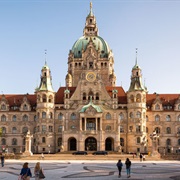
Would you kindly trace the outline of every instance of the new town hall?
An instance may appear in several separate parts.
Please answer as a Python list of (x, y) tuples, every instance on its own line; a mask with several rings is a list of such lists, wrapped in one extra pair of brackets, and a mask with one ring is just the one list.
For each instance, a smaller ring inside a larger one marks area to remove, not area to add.
[(87, 16), (83, 34), (74, 44), (69, 52), (68, 59), (68, 73), (65, 78), (66, 86), (61, 88), (56, 92), (52, 89), (51, 72), (46, 62), (42, 68), (40, 83), (34, 94), (22, 94), (18, 95), (4, 94), (0, 95), (0, 127), (2, 130), (2, 134), (0, 138), (0, 151), (5, 150), (9, 152), (24, 152), (25, 148), (25, 136), (28, 130), (33, 135), (32, 140), (32, 153), (44, 153), (48, 152), (55, 153), (59, 152), (61, 147), (66, 151), (84, 150), (93, 151), (99, 150), (116, 151), (121, 151), (125, 153), (134, 152), (147, 152), (152, 151), (152, 142), (150, 136), (154, 130), (159, 136), (158, 143), (158, 149), (160, 153), (165, 151), (170, 153), (178, 150), (180, 146), (180, 94), (148, 94), (147, 88), (143, 85), (142, 80), (141, 68), (136, 62), (132, 69), (129, 89), (125, 92), (122, 86), (116, 86), (116, 76), (114, 70), (114, 61), (113, 54), (108, 44), (103, 38), (98, 35), (98, 29), (95, 17), (92, 10), (92, 4), (90, 4), (90, 10)]

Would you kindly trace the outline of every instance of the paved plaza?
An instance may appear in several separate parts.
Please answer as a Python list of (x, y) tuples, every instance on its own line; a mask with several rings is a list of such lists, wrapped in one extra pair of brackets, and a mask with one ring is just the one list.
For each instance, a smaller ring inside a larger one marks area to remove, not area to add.
[[(118, 178), (118, 173), (116, 165), (117, 161), (113, 160), (110, 161), (106, 160), (105, 161), (101, 160), (66, 160), (68, 161), (63, 160), (59, 161), (47, 160), (40, 160), (42, 166), (45, 172), (46, 180), (56, 180), (60, 179), (75, 180), (110, 180), (123, 179), (121, 180), (127, 179), (140, 180), (147, 179), (147, 180), (151, 179), (156, 180), (156, 179), (169, 180), (180, 180), (180, 161), (149, 161), (141, 162), (133, 160), (132, 161), (131, 177), (129, 178), (126, 177), (125, 165), (123, 166), (121, 178)], [(25, 161), (15, 160), (6, 160), (5, 166), (0, 168), (0, 180), (18, 180), (18, 175), (22, 166)], [(33, 160), (29, 160), (29, 166), (33, 174), (35, 163), (38, 161)], [(34, 177), (30, 178), (34, 180)]]

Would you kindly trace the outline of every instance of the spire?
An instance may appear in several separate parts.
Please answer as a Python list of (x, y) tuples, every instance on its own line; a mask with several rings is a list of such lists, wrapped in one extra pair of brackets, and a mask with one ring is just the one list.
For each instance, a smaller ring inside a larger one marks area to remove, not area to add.
[(96, 19), (93, 13), (92, 6), (92, 2), (90, 2), (90, 11), (87, 17), (86, 16), (86, 21), (84, 30), (83, 32), (84, 36), (97, 36), (98, 34), (98, 29), (96, 23)]
[(136, 58), (135, 65), (137, 65), (137, 52), (138, 48), (136, 48)]
[(47, 50), (45, 48), (45, 65), (47, 65)]

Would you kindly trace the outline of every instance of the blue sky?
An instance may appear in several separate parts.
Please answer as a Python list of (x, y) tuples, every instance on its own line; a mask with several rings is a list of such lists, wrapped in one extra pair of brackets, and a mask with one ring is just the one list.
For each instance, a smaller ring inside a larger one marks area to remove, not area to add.
[[(65, 78), (67, 71), (67, 64), (68, 54), (74, 43), (78, 38), (82, 36), (86, 17), (89, 12), (90, 0), (0, 0), (0, 66), (0, 92), (6, 94), (19, 94), (34, 93), (34, 89), (39, 85), (41, 69), (45, 61), (45, 49), (47, 49), (47, 63), (51, 70), (53, 87), (56, 92), (59, 87), (65, 85)], [(117, 86), (122, 85), (125, 91), (129, 90), (131, 70), (135, 63), (135, 49), (138, 48), (138, 63), (142, 69), (143, 79), (148, 89), (149, 93), (180, 93), (180, 23), (179, 19), (180, 15), (180, 1), (136, 0), (93, 0), (93, 11), (96, 17), (97, 23), (99, 30), (99, 35), (107, 41), (114, 54), (115, 66), (115, 73), (117, 77)]]

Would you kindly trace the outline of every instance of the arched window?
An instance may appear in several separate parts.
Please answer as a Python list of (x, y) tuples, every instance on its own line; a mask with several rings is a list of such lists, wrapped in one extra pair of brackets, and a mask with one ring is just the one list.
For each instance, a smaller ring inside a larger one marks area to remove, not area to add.
[(42, 137), (42, 143), (46, 143), (46, 138), (44, 137)]
[(37, 119), (37, 116), (35, 114), (34, 116), (34, 121), (38, 120)]
[(1, 121), (4, 122), (6, 121), (6, 116), (4, 115), (1, 116)]
[(13, 134), (17, 133), (17, 130), (15, 126), (14, 128), (13, 126), (12, 131)]
[(43, 102), (47, 102), (47, 99), (45, 94), (43, 94)]
[(24, 103), (23, 109), (24, 111), (28, 110), (28, 106), (25, 104)]
[(63, 114), (61, 113), (58, 114), (58, 119), (61, 120), (63, 120)]
[(121, 112), (119, 116), (120, 120), (124, 120), (124, 114), (122, 113)]
[(58, 138), (58, 143), (57, 141), (58, 146), (61, 146), (62, 144), (62, 138)]
[(171, 139), (167, 139), (166, 141), (166, 145), (169, 146), (171, 145)]
[(37, 102), (40, 102), (41, 99), (39, 95), (37, 97)]
[(160, 128), (158, 127), (156, 127), (155, 130), (157, 134), (160, 134)]
[(28, 116), (26, 115), (23, 116), (23, 121), (28, 121)]
[(137, 144), (140, 144), (140, 137), (137, 137)]
[(180, 115), (177, 116), (177, 121), (180, 121)]
[(75, 120), (76, 119), (76, 115), (77, 114), (73, 113), (71, 115), (71, 120)]
[(22, 133), (26, 134), (28, 132), (28, 128), (27, 127), (23, 127), (22, 132)]
[(158, 115), (155, 116), (155, 120), (156, 122), (160, 121), (160, 116)]
[(53, 117), (53, 113), (51, 111), (49, 114), (49, 118), (52, 119)]
[(178, 127), (177, 130), (177, 134), (180, 134), (180, 127)]
[(4, 104), (1, 105), (1, 110), (6, 110), (6, 105)]
[(106, 126), (106, 131), (111, 131), (111, 126), (109, 125)]
[(94, 100), (94, 95), (92, 91), (90, 91), (88, 95), (88, 99), (89, 101), (92, 97), (92, 100)]
[(137, 111), (136, 116), (137, 118), (141, 118), (141, 112)]
[(17, 119), (16, 115), (13, 115), (12, 120), (13, 121), (15, 122)]
[(171, 121), (171, 116), (169, 115), (166, 116), (166, 121)]
[(18, 139), (14, 138), (12, 140), (12, 145), (17, 145), (17, 140)]
[(112, 114), (108, 113), (106, 115), (106, 120), (110, 120), (111, 119), (111, 115)]
[(136, 102), (140, 102), (141, 100), (141, 96), (142, 95), (138, 94), (136, 96)]
[(49, 97), (49, 102), (52, 103), (53, 101), (53, 96), (51, 94)]
[(134, 102), (134, 96), (132, 94), (130, 97), (130, 102)]
[(46, 117), (46, 112), (42, 112), (42, 119), (45, 119)]
[(86, 93), (84, 91), (83, 96), (83, 100), (86, 100)]
[(122, 126), (120, 126), (120, 132), (123, 133), (124, 131), (124, 127)]
[(132, 118), (133, 118), (133, 114), (134, 113), (130, 112), (129, 117)]
[(158, 104), (155, 105), (155, 110), (160, 110), (160, 105)]
[(2, 138), (1, 143), (2, 145), (6, 145), (6, 139), (4, 138)]
[(180, 103), (178, 106), (178, 110), (180, 110)]
[(2, 134), (6, 134), (6, 127), (2, 127)]
[(169, 134), (171, 134), (171, 128), (169, 127), (166, 128), (166, 133)]
[(58, 128), (58, 132), (62, 133), (60, 132), (62, 132), (62, 128), (63, 128), (61, 124)]
[(146, 122), (150, 121), (149, 120), (148, 116), (146, 116)]
[(123, 148), (124, 144), (124, 139), (122, 138), (120, 138), (120, 144)]
[(96, 100), (99, 100), (99, 93), (96, 93)]

